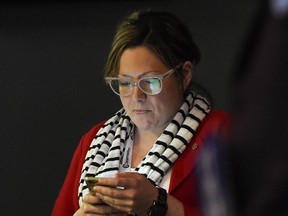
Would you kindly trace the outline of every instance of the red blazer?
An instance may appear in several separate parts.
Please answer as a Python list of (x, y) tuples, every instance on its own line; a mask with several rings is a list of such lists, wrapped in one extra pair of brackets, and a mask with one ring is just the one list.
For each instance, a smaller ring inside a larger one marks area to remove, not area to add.
[[(198, 154), (205, 143), (206, 138), (211, 135), (215, 135), (217, 133), (226, 133), (228, 122), (228, 117), (225, 112), (217, 111), (211, 111), (206, 117), (198, 128), (193, 138), (181, 156), (177, 159), (172, 168), (169, 190), (169, 194), (181, 201), (184, 205), (185, 215), (194, 216), (201, 215), (201, 210), (197, 192), (197, 187), (195, 167)], [(74, 153), (66, 178), (64, 183), (54, 205), (52, 216), (71, 216), (79, 209), (78, 198), (78, 193), (79, 181), (83, 163), (87, 152), (92, 140), (97, 132), (104, 123), (103, 121), (92, 128), (89, 132), (84, 135)], [(222, 131), (223, 128), (226, 131)]]

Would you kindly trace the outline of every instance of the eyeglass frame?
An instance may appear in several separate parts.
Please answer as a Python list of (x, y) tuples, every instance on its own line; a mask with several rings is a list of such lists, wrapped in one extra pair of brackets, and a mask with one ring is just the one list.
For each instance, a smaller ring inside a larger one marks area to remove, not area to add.
[[(140, 78), (137, 82), (134, 82), (132, 79), (128, 81), (132, 83), (131, 91), (129, 94), (125, 95), (121, 95), (120, 93), (116, 92), (112, 86), (112, 82), (110, 81), (116, 80), (120, 81), (120, 78), (118, 77), (106, 77), (105, 80), (107, 84), (109, 84), (110, 87), (113, 92), (119, 96), (125, 97), (130, 96), (133, 92), (134, 87), (137, 86), (143, 93), (147, 95), (151, 95), (151, 96), (159, 94), (162, 90), (163, 84), (163, 79), (167, 78), (168, 77), (178, 70), (179, 68), (183, 66), (183, 63), (180, 63), (180, 64), (169, 70), (163, 74), (159, 76), (154, 76), (144, 77)], [(149, 78), (155, 78), (159, 80), (161, 85), (159, 92), (155, 93), (156, 94), (150, 93), (145, 92), (139, 84), (142, 80), (146, 79)]]

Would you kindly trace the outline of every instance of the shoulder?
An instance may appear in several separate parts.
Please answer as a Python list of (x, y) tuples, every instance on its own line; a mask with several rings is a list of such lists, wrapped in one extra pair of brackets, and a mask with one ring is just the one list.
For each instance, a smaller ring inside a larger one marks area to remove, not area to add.
[(218, 110), (212, 110), (206, 117), (204, 120), (204, 123), (215, 124), (228, 124), (229, 120), (230, 122), (230, 117), (229, 113), (224, 111)]
[(230, 117), (229, 113), (224, 111), (218, 110), (211, 110), (204, 119), (203, 122), (203, 124), (209, 124), (213, 125), (224, 124), (228, 124), (229, 120), (230, 122)]
[(106, 121), (103, 121), (95, 125), (87, 132), (82, 136), (79, 147), (81, 148), (81, 152), (87, 152), (89, 147), (90, 147), (90, 145), (92, 141), (101, 127), (103, 126)]
[(96, 134), (99, 130), (105, 123), (107, 121), (103, 121), (95, 125), (85, 134), (84, 135), (83, 137), (90, 138), (92, 138), (90, 137), (94, 138)]
[(219, 110), (211, 110), (203, 120), (201, 124), (198, 129), (198, 134), (201, 134), (202, 136), (206, 136), (209, 134), (218, 133), (222, 133), (227, 134), (227, 132), (230, 122), (230, 114), (227, 112)]

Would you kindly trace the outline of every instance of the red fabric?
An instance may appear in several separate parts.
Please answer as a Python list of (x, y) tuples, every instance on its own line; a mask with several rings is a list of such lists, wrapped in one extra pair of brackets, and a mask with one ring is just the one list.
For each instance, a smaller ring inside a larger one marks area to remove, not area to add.
[(63, 185), (54, 205), (53, 211), (52, 212), (52, 216), (71, 216), (79, 209), (78, 196), (78, 190), (79, 182), (83, 164), (85, 159), (86, 153), (95, 135), (100, 128), (104, 123), (103, 121), (97, 125), (93, 127), (90, 131), (83, 136), (81, 140), (74, 153), (67, 175)]
[(197, 185), (196, 178), (196, 173), (195, 171), (197, 159), (203, 145), (205, 145), (205, 141), (207, 137), (220, 133), (220, 136), (227, 137), (228, 126), (229, 122), (229, 118), (227, 113), (219, 111), (211, 111), (207, 117), (204, 120), (197, 130), (197, 131), (190, 143), (182, 154), (175, 163), (173, 167), (170, 181), (169, 194), (181, 201), (183, 203), (185, 214), (187, 216), (197, 216), (201, 215), (201, 211), (200, 202), (198, 195)]
[[(185, 215), (194, 216), (200, 215), (200, 211), (199, 202), (197, 196), (197, 187), (195, 179), (195, 167), (197, 156), (206, 137), (211, 134), (219, 132), (219, 128), (228, 125), (228, 117), (226, 113), (219, 111), (211, 111), (207, 117), (204, 120), (187, 148), (175, 163), (172, 169), (169, 191), (170, 194), (182, 202), (184, 206)], [(97, 132), (104, 122), (102, 122), (95, 126), (86, 134), (82, 138), (74, 153), (65, 181), (57, 198), (52, 212), (52, 216), (71, 216), (79, 209), (78, 198), (78, 191), (79, 181), (83, 163), (87, 152), (92, 140)]]

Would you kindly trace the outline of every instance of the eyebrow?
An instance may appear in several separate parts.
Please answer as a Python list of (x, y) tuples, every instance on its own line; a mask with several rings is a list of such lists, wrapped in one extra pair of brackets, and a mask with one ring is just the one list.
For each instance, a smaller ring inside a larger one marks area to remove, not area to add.
[(158, 76), (163, 74), (158, 74), (162, 72), (158, 71), (154, 70), (155, 71), (151, 71), (145, 72), (139, 76), (135, 77), (134, 77), (128, 75), (122, 74), (118, 74), (118, 77), (129, 78), (136, 78), (149, 77), (153, 77)]

